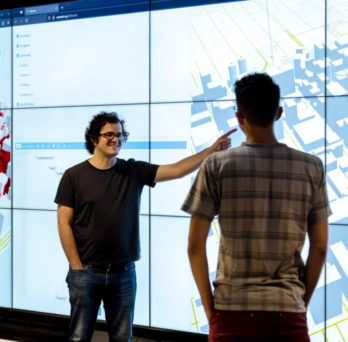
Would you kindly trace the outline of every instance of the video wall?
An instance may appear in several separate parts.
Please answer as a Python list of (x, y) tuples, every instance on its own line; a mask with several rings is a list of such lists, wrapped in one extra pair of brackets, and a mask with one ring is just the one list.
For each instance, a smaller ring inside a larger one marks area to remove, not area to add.
[[(202, 151), (223, 134), (238, 125), (233, 108), (236, 104), (233, 86), (236, 80), (253, 71), (268, 72), (280, 86), (284, 115), (276, 124), (276, 135), (280, 141), (295, 149), (310, 153), (321, 158), (326, 166), (328, 193), (333, 214), (330, 220), (330, 236), (328, 257), (308, 312), (308, 322), (311, 341), (348, 341), (348, 20), (348, 2), (344, 0), (316, 0), (184, 1), (88, 0), (0, 11), (0, 307), (63, 315), (69, 315), (68, 289), (65, 280), (69, 267), (60, 243), (57, 227), (57, 205), (53, 202), (60, 179), (66, 169), (89, 158), (84, 146), (84, 131), (91, 117), (101, 111), (117, 111), (124, 120), (131, 139), (123, 145), (119, 158), (133, 158), (159, 164), (168, 164)], [(136, 325), (208, 334), (209, 328), (186, 254), (190, 217), (180, 209), (196, 174), (193, 173), (179, 180), (159, 184), (153, 189), (144, 189), (141, 208), (141, 232), (142, 258), (137, 264), (138, 288), (135, 319)], [(218, 222), (214, 220), (208, 238), (208, 258), (211, 282), (215, 279), (220, 236)], [(232, 137), (232, 147), (237, 147), (246, 139), (239, 129)], [(309, 244), (307, 240), (303, 252), (303, 260), (307, 259)], [(104, 321), (105, 315), (102, 306), (97, 317)]]

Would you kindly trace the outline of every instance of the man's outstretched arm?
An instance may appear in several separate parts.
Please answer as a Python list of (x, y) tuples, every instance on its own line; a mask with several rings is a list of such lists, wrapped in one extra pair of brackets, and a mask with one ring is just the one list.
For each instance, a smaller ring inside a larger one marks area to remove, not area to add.
[(201, 165), (205, 158), (212, 154), (216, 152), (225, 151), (231, 147), (231, 138), (228, 137), (238, 129), (233, 129), (222, 136), (210, 147), (197, 154), (182, 160), (174, 164), (168, 165), (163, 165), (159, 167), (156, 175), (155, 182), (157, 183), (171, 180), (181, 178), (194, 171)]
[(214, 307), (212, 290), (209, 277), (209, 272), (206, 251), (206, 243), (211, 224), (212, 223), (192, 216), (189, 235), (188, 252), (192, 272), (200, 294), (203, 306), (209, 322), (211, 313)]

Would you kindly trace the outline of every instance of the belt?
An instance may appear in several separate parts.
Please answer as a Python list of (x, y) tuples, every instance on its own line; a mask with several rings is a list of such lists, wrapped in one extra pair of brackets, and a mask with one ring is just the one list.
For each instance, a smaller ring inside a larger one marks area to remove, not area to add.
[(104, 270), (108, 269), (117, 271), (118, 270), (128, 270), (134, 268), (134, 262), (128, 262), (130, 263), (122, 264), (112, 264), (100, 265), (96, 265), (86, 264), (86, 266)]

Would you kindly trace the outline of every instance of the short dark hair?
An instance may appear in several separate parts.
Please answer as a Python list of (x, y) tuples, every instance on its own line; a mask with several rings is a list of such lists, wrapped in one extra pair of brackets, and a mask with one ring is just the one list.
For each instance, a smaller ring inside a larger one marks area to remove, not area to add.
[(86, 148), (90, 154), (94, 154), (94, 145), (92, 141), (98, 141), (100, 134), (101, 129), (108, 123), (115, 124), (120, 124), (122, 128), (122, 142), (126, 142), (130, 133), (125, 130), (125, 121), (119, 118), (119, 115), (115, 112), (110, 112), (108, 113), (103, 111), (93, 117), (85, 131), (85, 144)]
[(238, 109), (251, 125), (265, 127), (272, 125), (275, 120), (278, 113), (280, 98), (280, 89), (279, 87), (268, 74), (260, 73), (254, 73), (244, 77), (235, 83), (234, 89), (235, 91)]

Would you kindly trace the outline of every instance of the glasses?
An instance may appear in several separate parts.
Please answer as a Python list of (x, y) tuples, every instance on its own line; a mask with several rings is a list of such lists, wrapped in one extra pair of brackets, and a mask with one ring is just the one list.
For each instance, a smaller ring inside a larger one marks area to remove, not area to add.
[(111, 141), (112, 141), (116, 136), (117, 140), (119, 140), (123, 141), (122, 136), (123, 138), (122, 133), (115, 133), (117, 134), (110, 132), (106, 132), (108, 133), (100, 134), (100, 136), (103, 136), (106, 140)]

